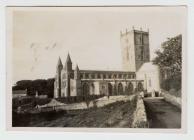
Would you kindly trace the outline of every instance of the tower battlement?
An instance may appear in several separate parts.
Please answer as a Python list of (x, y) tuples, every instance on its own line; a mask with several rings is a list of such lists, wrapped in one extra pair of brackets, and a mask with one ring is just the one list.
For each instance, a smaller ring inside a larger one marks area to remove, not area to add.
[(120, 34), (121, 34), (120, 38), (121, 44), (122, 62), (122, 66), (123, 70), (128, 71), (136, 72), (141, 67), (143, 63), (148, 62), (150, 61), (150, 57), (149, 42), (149, 30), (147, 31), (143, 31), (141, 27), (140, 30), (136, 30), (133, 26), (133, 29), (129, 31), (129, 30), (126, 29), (126, 32), (123, 33), (122, 30)]
[(140, 29), (135, 29), (134, 25), (131, 30), (127, 28), (125, 30), (121, 30), (120, 32), (120, 36), (126, 36), (124, 35), (128, 34), (132, 32), (141, 33), (149, 34), (149, 30), (148, 28), (146, 32), (146, 30), (142, 30), (141, 26)]

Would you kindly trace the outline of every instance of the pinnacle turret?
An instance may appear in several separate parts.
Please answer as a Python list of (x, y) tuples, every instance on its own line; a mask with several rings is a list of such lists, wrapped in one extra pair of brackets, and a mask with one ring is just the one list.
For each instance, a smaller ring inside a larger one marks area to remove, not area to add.
[(57, 70), (61, 70), (63, 67), (63, 65), (60, 57), (59, 57), (57, 65)]
[(60, 56), (58, 60), (57, 66), (62, 66), (62, 62)]
[(78, 65), (76, 65), (75, 70), (75, 71), (79, 71), (79, 69)]
[(72, 63), (69, 53), (68, 53), (66, 61), (66, 63)]
[(67, 71), (72, 71), (72, 63), (69, 53), (68, 53), (65, 65), (64, 69)]
[(74, 79), (80, 79), (80, 74), (78, 65), (76, 65), (74, 72)]

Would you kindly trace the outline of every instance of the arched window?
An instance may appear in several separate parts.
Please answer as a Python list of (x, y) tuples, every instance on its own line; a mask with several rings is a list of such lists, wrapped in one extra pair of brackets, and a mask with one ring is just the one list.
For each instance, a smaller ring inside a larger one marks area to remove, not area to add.
[(118, 94), (121, 95), (123, 94), (123, 88), (122, 83), (119, 83), (118, 86)]
[(84, 83), (83, 86), (83, 96), (85, 96), (89, 95), (89, 87), (87, 83)]
[(113, 91), (111, 83), (108, 83), (108, 95), (111, 95), (109, 96), (113, 95)]
[(117, 92), (117, 88), (116, 84), (114, 84), (113, 89), (113, 95), (117, 95), (118, 93)]
[(102, 85), (101, 89), (102, 87), (101, 92), (102, 95), (106, 95), (106, 89), (105, 85)]
[(126, 94), (131, 94), (132, 93), (134, 88), (132, 83), (130, 82), (127, 87), (128, 87), (127, 90), (128, 88), (128, 93)]
[(142, 61), (144, 58), (144, 47), (142, 46), (140, 47), (140, 51), (141, 55), (140, 53), (141, 57), (140, 55)]

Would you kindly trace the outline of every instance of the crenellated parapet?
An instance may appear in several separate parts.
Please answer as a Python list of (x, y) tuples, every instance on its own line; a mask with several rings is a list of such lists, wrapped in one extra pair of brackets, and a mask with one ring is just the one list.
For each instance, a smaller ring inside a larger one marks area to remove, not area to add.
[(131, 33), (142, 33), (149, 34), (149, 27), (147, 30), (143, 30), (141, 26), (139, 29), (136, 29), (133, 25), (132, 29), (126, 28), (125, 30), (121, 30), (120, 32), (120, 36), (124, 36)]

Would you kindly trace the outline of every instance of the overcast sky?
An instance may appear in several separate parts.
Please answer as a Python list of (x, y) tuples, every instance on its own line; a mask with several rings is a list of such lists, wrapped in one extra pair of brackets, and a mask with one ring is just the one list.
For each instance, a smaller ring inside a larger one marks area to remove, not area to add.
[(146, 31), (149, 29), (150, 37), (150, 45), (151, 59), (155, 58), (154, 51), (159, 48), (162, 42), (166, 40), (167, 37), (173, 37), (179, 34), (185, 35), (186, 11), (184, 7), (127, 7), (123, 8), (115, 7), (101, 7), (103, 8), (95, 7), (90, 8), (82, 7), (73, 8), (68, 7), (48, 8), (43, 7), (37, 8), (14, 8), (12, 26), (13, 30), (12, 34), (13, 40), (12, 39), (13, 47), (13, 82), (25, 79), (45, 79), (54, 77), (56, 70), (56, 66), (59, 55), (61, 58), (64, 64), (69, 51), (73, 64), (73, 69), (77, 63), (80, 69), (109, 70), (121, 70), (121, 59), (120, 36), (120, 31), (126, 32), (126, 28), (131, 31), (133, 25), (137, 29), (141, 28)]

